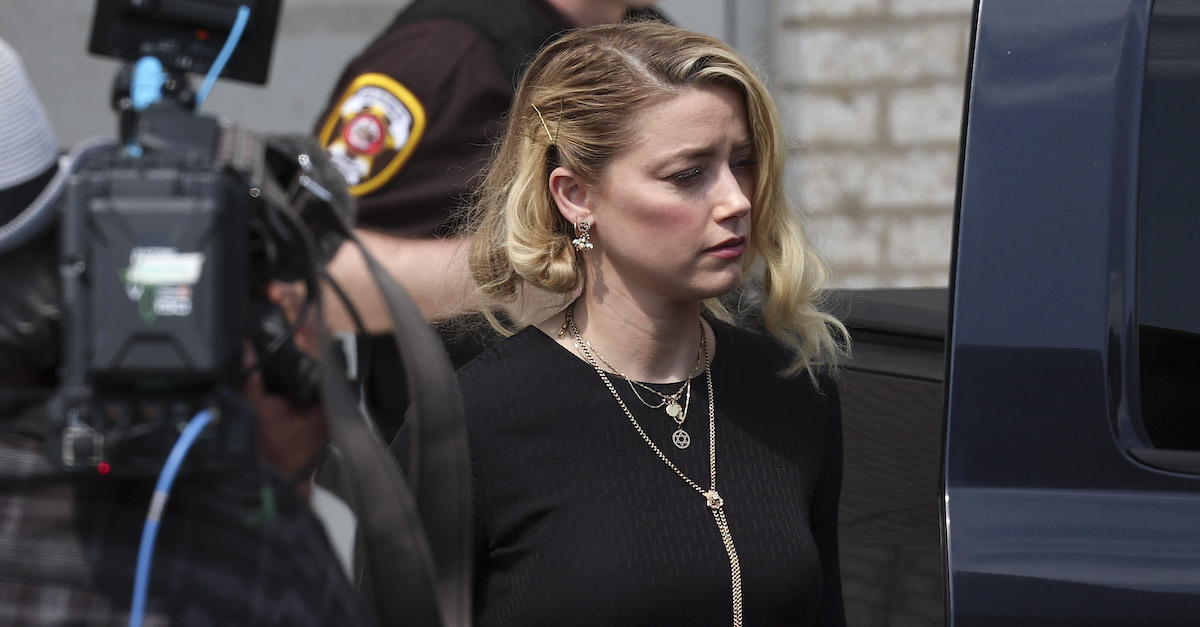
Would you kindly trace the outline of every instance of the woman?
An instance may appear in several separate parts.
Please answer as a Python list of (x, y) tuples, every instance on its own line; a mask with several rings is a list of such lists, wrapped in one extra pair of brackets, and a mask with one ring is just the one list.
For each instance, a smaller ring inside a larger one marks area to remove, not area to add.
[[(845, 329), (815, 306), (823, 271), (781, 195), (781, 171), (785, 147), (768, 93), (743, 60), (718, 40), (652, 22), (576, 30), (546, 48), (531, 64), (516, 94), (505, 134), (476, 202), (471, 264), (481, 295), (500, 309), (558, 294), (562, 310), (516, 333), (460, 370), (475, 464), (478, 525), (476, 615), (481, 625), (844, 625), (837, 551), (836, 519), (841, 467), (841, 427), (836, 391), (827, 373), (845, 345)], [(739, 290), (761, 295), (763, 323), (773, 339), (734, 327), (720, 298)]]

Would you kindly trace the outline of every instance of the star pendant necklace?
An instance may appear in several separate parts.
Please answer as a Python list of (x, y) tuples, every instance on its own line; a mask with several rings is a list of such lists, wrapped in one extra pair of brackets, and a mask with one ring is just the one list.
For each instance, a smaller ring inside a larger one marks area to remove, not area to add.
[[(645, 406), (651, 409), (664, 408), (665, 413), (676, 423), (677, 428), (672, 435), (672, 443), (681, 450), (689, 447), (691, 442), (690, 434), (685, 430), (684, 425), (690, 404), (691, 392), (691, 381), (697, 374), (704, 357), (704, 330), (701, 326), (701, 342), (698, 346), (696, 359), (684, 384), (672, 394), (665, 394), (626, 375), (616, 368), (585, 341), (580, 338), (586, 345), (586, 350), (608, 368), (614, 374), (628, 383), (636, 398)], [(660, 397), (660, 401), (656, 403), (647, 402), (638, 390), (639, 387)], [(560, 338), (567, 331), (567, 322), (559, 332)], [(683, 401), (680, 405), (681, 396)]]

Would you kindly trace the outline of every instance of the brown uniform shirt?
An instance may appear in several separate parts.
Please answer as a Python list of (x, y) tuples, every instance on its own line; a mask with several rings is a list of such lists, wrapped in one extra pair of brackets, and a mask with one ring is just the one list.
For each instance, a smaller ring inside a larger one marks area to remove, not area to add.
[[(363, 227), (411, 237), (425, 237), (446, 234), (450, 212), (468, 196), (501, 131), (501, 119), (510, 104), (516, 79), (503, 68), (491, 43), (473, 27), (455, 18), (434, 18), (393, 27), (348, 64), (315, 131), (346, 179), (358, 201), (358, 224)], [(517, 1), (513, 10), (552, 11), (545, 2)], [(570, 26), (564, 17), (555, 13), (558, 24), (546, 37)]]

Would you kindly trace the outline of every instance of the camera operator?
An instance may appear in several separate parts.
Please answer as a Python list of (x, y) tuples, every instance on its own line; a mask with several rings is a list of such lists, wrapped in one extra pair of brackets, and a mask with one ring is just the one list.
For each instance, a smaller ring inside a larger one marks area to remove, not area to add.
[[(57, 384), (62, 312), (56, 224), (37, 235), (0, 255), (0, 461), (0, 588), (0, 624), (124, 624), (129, 621), (139, 543), (153, 491), (153, 480), (62, 472), (47, 460), (44, 448), (46, 406)], [(323, 529), (292, 485), (263, 461), (233, 470), (180, 478), (162, 514), (145, 615), (151, 624), (274, 625), (356, 625), (369, 623), (363, 602), (336, 558)], [(55, 137), (14, 50), (0, 40), (0, 233), (28, 207), (60, 169)], [(243, 393), (258, 408), (260, 457), (269, 453), (289, 477), (325, 438), (320, 408), (298, 408), (264, 393), (257, 377), (251, 377)], [(269, 295), (287, 309), (289, 291), (274, 288)]]

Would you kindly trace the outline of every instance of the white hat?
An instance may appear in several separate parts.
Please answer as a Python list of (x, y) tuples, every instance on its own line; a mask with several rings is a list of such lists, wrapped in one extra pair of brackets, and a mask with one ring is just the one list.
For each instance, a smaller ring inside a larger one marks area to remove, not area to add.
[[(46, 183), (58, 163), (59, 149), (47, 115), (26, 74), (19, 56), (6, 42), (0, 39), (0, 226), (24, 209)], [(33, 189), (21, 189), (35, 185)]]

